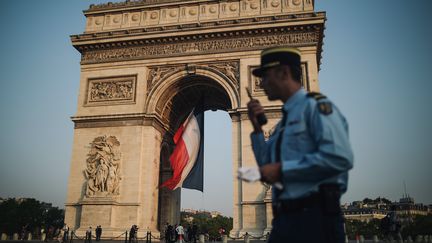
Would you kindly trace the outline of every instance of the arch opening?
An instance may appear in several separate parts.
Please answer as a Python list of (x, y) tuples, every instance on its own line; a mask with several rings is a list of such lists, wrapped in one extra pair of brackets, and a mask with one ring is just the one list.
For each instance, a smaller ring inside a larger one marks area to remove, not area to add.
[(211, 78), (201, 75), (190, 75), (180, 79), (169, 86), (161, 96), (156, 104), (156, 111), (161, 117), (163, 122), (167, 124), (171, 133), (177, 129), (188, 114), (199, 104), (203, 112), (209, 110), (222, 110), (226, 111), (233, 108), (231, 100), (225, 88)]
[[(212, 78), (201, 75), (188, 75), (177, 80), (166, 88), (156, 103), (155, 110), (161, 118), (164, 123), (168, 125), (168, 131), (164, 136), (161, 146), (159, 183), (161, 184), (172, 176), (172, 170), (170, 166), (169, 157), (175, 146), (172, 139), (175, 132), (184, 120), (195, 107), (199, 104), (202, 112), (213, 110), (211, 111), (221, 110), (226, 112), (233, 108), (230, 96), (225, 88)], [(158, 222), (159, 230), (163, 230), (166, 221), (172, 224), (180, 223), (181, 188), (171, 191), (165, 188), (160, 188), (159, 193), (159, 199)], [(231, 134), (230, 129), (225, 132), (229, 133), (226, 137), (230, 138)], [(227, 171), (231, 172), (232, 167), (227, 165)], [(228, 157), (231, 158), (231, 151), (228, 151)], [(205, 121), (205, 128), (209, 122)]]

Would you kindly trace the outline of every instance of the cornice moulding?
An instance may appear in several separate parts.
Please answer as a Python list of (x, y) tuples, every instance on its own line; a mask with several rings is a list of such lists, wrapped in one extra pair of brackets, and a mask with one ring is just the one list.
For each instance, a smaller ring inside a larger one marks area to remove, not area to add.
[[(168, 35), (184, 35), (186, 31), (196, 31), (201, 34), (203, 30), (223, 32), (221, 31), (233, 30), (233, 28), (240, 30), (256, 29), (258, 24), (260, 28), (266, 28), (266, 25), (277, 26), (277, 25), (292, 26), (302, 26), (310, 24), (324, 24), (325, 20), (325, 12), (317, 12), (319, 13), (295, 14), (291, 14), (266, 16), (237, 19), (218, 20), (214, 21), (160, 26), (151, 26), (138, 28), (124, 29), (96, 32), (88, 32), (81, 34), (71, 35), (71, 40), (74, 46), (90, 41), (100, 40), (105, 41), (112, 39), (123, 37), (130, 37), (137, 36), (141, 38), (147, 35), (151, 38), (157, 36), (150, 36), (153, 34), (157, 34), (161, 35), (160, 37)], [(253, 27), (250, 23), (254, 23)]]
[[(210, 1), (208, 0), (162, 0), (152, 1), (146, 0), (148, 1), (129, 1), (113, 3), (99, 4), (95, 5), (95, 4), (90, 5), (88, 10), (84, 10), (83, 13), (86, 15), (91, 14), (95, 14), (111, 12), (125, 11), (141, 9), (145, 9), (158, 8), (170, 6), (185, 6), (193, 4), (208, 3), (217, 3), (221, 1), (215, 0)], [(234, 2), (238, 0), (226, 0), (226, 2)]]

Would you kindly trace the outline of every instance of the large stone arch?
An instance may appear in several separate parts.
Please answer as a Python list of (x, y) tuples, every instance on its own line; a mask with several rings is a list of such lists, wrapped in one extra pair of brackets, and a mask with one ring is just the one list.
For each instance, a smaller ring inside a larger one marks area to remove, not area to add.
[[(199, 101), (203, 111), (216, 109), (225, 111), (232, 110), (233, 106), (231, 102), (236, 102), (237, 98), (235, 90), (226, 90), (232, 87), (226, 84), (227, 80), (219, 74), (213, 75), (208, 75), (215, 73), (198, 71), (194, 74), (189, 74), (180, 72), (163, 81), (163, 85), (160, 85), (159, 92), (157, 90), (148, 97), (152, 107), (146, 112), (156, 112), (168, 126), (168, 130), (163, 137), (161, 149), (160, 183), (171, 177), (171, 170), (167, 156), (167, 151), (172, 151), (174, 147), (172, 141), (172, 135), (180, 124)], [(181, 195), (179, 190), (171, 191), (165, 188), (159, 188), (159, 194), (158, 229), (163, 231), (163, 225), (167, 222), (174, 224), (179, 222), (180, 202)], [(235, 95), (231, 100), (228, 93), (228, 91)], [(158, 105), (162, 106), (159, 112), (156, 108)], [(232, 175), (234, 180), (236, 175)], [(218, 78), (219, 82), (214, 79)], [(151, 95), (154, 95), (154, 100)], [(202, 96), (205, 96), (204, 100)]]
[[(205, 92), (208, 99), (203, 104), (205, 109), (220, 109), (228, 112), (232, 121), (232, 145), (233, 209), (234, 228), (230, 233), (234, 238), (248, 233), (254, 236), (266, 234), (271, 228), (271, 200), (268, 188), (258, 183), (250, 184), (238, 180), (235, 175), (239, 166), (256, 166), (249, 138), (252, 128), (248, 120), (246, 105), (249, 99), (244, 88), (250, 88), (254, 97), (263, 103), (269, 123), (264, 128), (266, 136), (280, 118), (280, 103), (268, 101), (259, 85), (260, 81), (251, 75), (251, 70), (259, 65), (261, 49), (278, 45), (298, 47), (302, 55), (303, 85), (307, 90), (319, 91), (318, 74), (321, 58), (325, 17), (325, 12), (313, 12), (314, 0), (276, 0), (268, 4), (264, 0), (196, 1), (161, 0), (157, 1), (130, 1), (93, 5), (84, 12), (87, 21), (84, 33), (71, 36), (72, 44), (81, 54), (81, 72), (77, 111), (72, 118), (75, 125), (65, 216), (65, 222), (81, 237), (89, 226), (103, 225), (105, 237), (116, 237), (135, 224), (140, 227), (140, 238), (147, 229), (157, 234), (165, 220), (178, 223), (179, 192), (159, 191), (159, 184), (170, 176), (168, 157), (173, 147), (171, 137), (183, 119)], [(108, 173), (96, 173), (98, 166)]]
[[(145, 113), (151, 114), (153, 113), (159, 115), (164, 122), (168, 121), (165, 108), (170, 100), (182, 90), (195, 86), (203, 86), (202, 88), (208, 87), (211, 92), (213, 88), (224, 94), (225, 93), (228, 100), (229, 105), (219, 104), (221, 105), (213, 104), (209, 109), (217, 109), (226, 110), (226, 111), (238, 108), (240, 105), (240, 100), (238, 86), (239, 80), (234, 80), (219, 70), (208, 66), (208, 64), (200, 64), (196, 65), (192, 64), (178, 66), (175, 71), (168, 76), (157, 81), (155, 85), (151, 89), (147, 98), (145, 106), (146, 108)], [(193, 104), (201, 97), (194, 97), (196, 100), (188, 98), (193, 101), (188, 104)], [(224, 61), (221, 65), (230, 65), (225, 62)]]

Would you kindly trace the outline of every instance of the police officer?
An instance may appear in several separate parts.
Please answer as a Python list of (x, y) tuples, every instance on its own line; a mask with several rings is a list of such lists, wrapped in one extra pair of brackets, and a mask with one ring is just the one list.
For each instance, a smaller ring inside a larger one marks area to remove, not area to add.
[(280, 189), (273, 188), (272, 198), (273, 204), (273, 226), (268, 242), (296, 242), (344, 242), (343, 218), (340, 208), (340, 196), (347, 190), (348, 171), (353, 165), (353, 156), (348, 137), (348, 125), (344, 117), (335, 105), (324, 96), (318, 93), (307, 93), (301, 86), (301, 62), (299, 49), (280, 47), (275, 47), (261, 51), (261, 66), (253, 71), (253, 75), (262, 78), (262, 86), (269, 100), (279, 100), (283, 102), (282, 112), (283, 116), (281, 121), (277, 125), (273, 134), (265, 141), (262, 128), (258, 118), (264, 114), (264, 110), (258, 100), (251, 100), (248, 104), (248, 114), (254, 130), (251, 136), (253, 150), (260, 169), (262, 181), (272, 184), (277, 182), (283, 185)]

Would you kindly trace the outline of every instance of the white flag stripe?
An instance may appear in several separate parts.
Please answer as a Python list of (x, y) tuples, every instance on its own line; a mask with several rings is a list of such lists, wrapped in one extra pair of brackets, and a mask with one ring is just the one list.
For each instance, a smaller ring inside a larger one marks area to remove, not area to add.
[(183, 183), (183, 182), (189, 174), (193, 167), (196, 161), (199, 152), (200, 146), (200, 130), (197, 119), (193, 114), (190, 118), (189, 122), (186, 124), (186, 128), (184, 132), (183, 131), (182, 140), (184, 141), (189, 157), (189, 159), (182, 173), (180, 182), (179, 183), (175, 188), (175, 189), (181, 187)]

